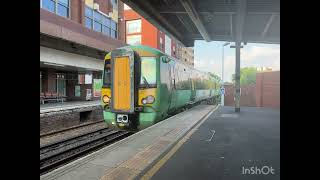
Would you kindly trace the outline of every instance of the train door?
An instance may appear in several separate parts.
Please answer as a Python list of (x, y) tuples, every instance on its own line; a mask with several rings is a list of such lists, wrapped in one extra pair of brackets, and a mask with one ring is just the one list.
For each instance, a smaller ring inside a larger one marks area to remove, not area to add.
[(175, 75), (174, 64), (172, 64), (168, 63), (169, 67), (169, 71), (170, 83), (170, 89), (169, 106), (169, 111), (173, 110), (175, 109), (176, 101), (176, 82), (175, 82), (176, 80)]

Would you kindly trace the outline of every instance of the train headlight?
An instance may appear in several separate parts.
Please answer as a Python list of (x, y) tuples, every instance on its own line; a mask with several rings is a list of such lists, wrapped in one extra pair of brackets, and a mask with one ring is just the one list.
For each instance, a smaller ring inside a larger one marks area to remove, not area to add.
[(141, 104), (150, 104), (154, 103), (155, 99), (152, 95), (150, 95), (148, 96), (144, 98), (143, 98), (141, 102), (143, 103)]
[(106, 94), (104, 97), (103, 95), (103, 102), (105, 103), (109, 103), (110, 99)]

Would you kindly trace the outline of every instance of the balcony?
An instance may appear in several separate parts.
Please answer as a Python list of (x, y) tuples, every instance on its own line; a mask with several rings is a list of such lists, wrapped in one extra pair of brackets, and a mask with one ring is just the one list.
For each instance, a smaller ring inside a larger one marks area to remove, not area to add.
[(62, 17), (50, 12), (40, 8), (40, 34), (48, 36), (48, 37), (62, 40), (64, 42), (68, 42), (74, 46), (76, 45), (80, 47), (86, 46), (90, 49), (95, 49), (99, 51), (108, 52), (116, 48), (126, 45), (125, 43), (119, 40), (103, 35), (102, 33), (96, 32), (83, 26), (83, 25), (69, 19)]

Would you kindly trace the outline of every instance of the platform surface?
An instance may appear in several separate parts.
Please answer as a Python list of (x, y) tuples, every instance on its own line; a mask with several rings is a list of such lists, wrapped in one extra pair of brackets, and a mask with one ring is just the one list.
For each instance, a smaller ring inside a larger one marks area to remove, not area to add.
[[(280, 180), (280, 109), (247, 107), (241, 107), (241, 112), (238, 114), (234, 112), (234, 107), (220, 107), (217, 113), (211, 115), (190, 137), (160, 169), (152, 176), (151, 180), (165, 180), (169, 179), (182, 180), (206, 179), (215, 180), (240, 180), (244, 179), (271, 180)], [(249, 173), (247, 169), (253, 167), (256, 174)], [(271, 173), (271, 166), (273, 169), (274, 174)], [(262, 170), (260, 175), (258, 169)]]
[(40, 105), (40, 114), (43, 113), (53, 112), (67, 110), (79, 108), (94, 106), (98, 106), (101, 105), (101, 101), (100, 100), (97, 100), (93, 101), (73, 101), (67, 102), (53, 103), (49, 103)]
[(159, 158), (167, 151), (193, 127), (205, 117), (210, 115), (218, 107), (210, 105), (200, 105), (162, 121), (129, 137), (118, 142), (68, 164), (44, 175), (40, 176), (40, 179), (45, 180), (49, 179), (62, 180), (95, 180), (99, 179), (103, 180), (108, 179), (132, 179), (139, 175), (142, 171), (148, 167)]

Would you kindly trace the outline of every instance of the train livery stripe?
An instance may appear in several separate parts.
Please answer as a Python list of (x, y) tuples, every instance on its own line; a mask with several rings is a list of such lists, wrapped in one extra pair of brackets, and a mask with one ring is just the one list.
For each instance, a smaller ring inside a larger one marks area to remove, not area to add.
[(119, 57), (115, 58), (114, 73), (115, 77), (114, 78), (114, 105), (114, 109), (119, 110), (130, 110), (131, 99), (130, 98), (130, 69), (129, 58), (130, 57), (127, 56), (123, 57)]

